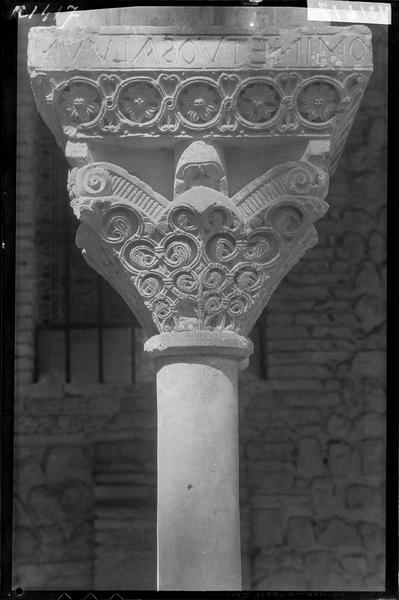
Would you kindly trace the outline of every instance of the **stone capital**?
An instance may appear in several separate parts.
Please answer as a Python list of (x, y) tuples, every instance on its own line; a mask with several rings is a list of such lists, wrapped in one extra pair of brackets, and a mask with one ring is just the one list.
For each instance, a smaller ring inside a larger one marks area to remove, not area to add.
[(371, 34), (365, 26), (334, 27), (323, 25), (281, 29), (265, 26), (255, 31), (201, 24), (187, 28), (135, 27), (124, 25), (83, 28), (44, 27), (30, 30), (28, 67), (38, 107), (72, 165), (68, 183), (74, 215), (81, 221), (76, 240), (86, 260), (118, 290), (148, 333), (225, 331), (247, 335), (285, 274), (318, 239), (313, 223), (325, 213), (329, 176), (333, 173), (372, 69)]
[(274, 168), (253, 181), (231, 197), (209, 187), (195, 186), (180, 194), (176, 200), (168, 201), (137, 178), (115, 165), (107, 163), (96, 163), (72, 170), (69, 181), (73, 210), (81, 222), (77, 236), (77, 245), (82, 248), (86, 260), (119, 291), (149, 333), (180, 331), (230, 331), (244, 335), (248, 334), (274, 290), (287, 272), (317, 239), (313, 223), (328, 209), (324, 199), (328, 189), (328, 172), (321, 167), (305, 160), (285, 163)]

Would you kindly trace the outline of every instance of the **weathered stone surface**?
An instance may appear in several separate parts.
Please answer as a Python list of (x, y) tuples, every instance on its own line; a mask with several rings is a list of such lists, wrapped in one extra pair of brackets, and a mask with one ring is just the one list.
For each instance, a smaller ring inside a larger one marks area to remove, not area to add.
[(364, 351), (358, 353), (354, 359), (351, 366), (351, 370), (354, 374), (359, 375), (367, 376), (371, 374), (376, 377), (383, 377), (385, 370), (385, 353), (378, 351)]
[(348, 439), (351, 432), (352, 425), (350, 420), (343, 417), (334, 413), (329, 418), (327, 425), (327, 430), (332, 439)]
[(347, 572), (352, 573), (359, 575), (365, 575), (368, 569), (368, 565), (366, 557), (360, 554), (354, 554), (352, 555), (347, 555), (342, 558), (341, 561), (342, 566)]
[(385, 548), (385, 537), (383, 528), (375, 524), (369, 523), (360, 523), (360, 531), (364, 547), (368, 550), (377, 554), (383, 552)]
[(363, 445), (362, 462), (362, 469), (364, 474), (379, 475), (383, 480), (385, 473), (385, 442), (381, 439), (369, 439), (364, 441)]
[(35, 535), (32, 530), (27, 527), (17, 527), (14, 532), (13, 549), (14, 554), (24, 560), (30, 559), (34, 555), (38, 548), (39, 544), (39, 540)]
[(322, 545), (329, 546), (359, 547), (360, 539), (355, 527), (338, 518), (333, 518), (322, 531), (318, 537), (318, 543)]
[(386, 425), (384, 416), (382, 414), (374, 412), (367, 412), (357, 419), (354, 424), (354, 435), (362, 439), (375, 437), (378, 438), (383, 438), (385, 435)]
[(281, 512), (277, 510), (258, 510), (260, 509), (254, 511), (252, 518), (252, 544), (254, 548), (265, 548), (269, 550), (270, 546), (281, 545), (283, 541), (284, 533), (281, 516)]
[(64, 479), (79, 480), (86, 482), (90, 479), (92, 466), (87, 454), (83, 448), (75, 446), (64, 446), (60, 446), (52, 449), (46, 459), (45, 464), (45, 471), (47, 479), (52, 482), (63, 481)]
[(383, 505), (383, 497), (380, 489), (374, 487), (358, 485), (349, 485), (346, 490), (346, 505), (348, 509), (362, 511), (365, 517), (372, 517), (374, 512), (382, 513)]
[(384, 313), (385, 303), (381, 295), (373, 294), (364, 294), (358, 301), (355, 308), (355, 313), (359, 319), (363, 330), (367, 333), (379, 326), (384, 322)]
[(335, 513), (339, 508), (335, 494), (334, 482), (329, 477), (322, 477), (320, 478), (315, 478), (312, 482), (312, 498), (316, 517), (321, 518), (329, 517)]
[(323, 474), (324, 470), (323, 461), (323, 450), (319, 441), (313, 437), (308, 439), (301, 439), (298, 446), (297, 469), (298, 474), (300, 477), (311, 478)]
[(364, 397), (366, 410), (373, 411), (384, 412), (386, 407), (385, 388), (383, 384), (380, 379), (376, 378), (367, 378), (362, 380), (362, 392)]
[(256, 585), (255, 589), (259, 590), (282, 591), (288, 590), (289, 591), (299, 591), (308, 589), (308, 585), (305, 577), (300, 571), (288, 570), (283, 570), (270, 577), (263, 579)]
[(293, 517), (288, 521), (287, 532), (287, 542), (290, 546), (297, 547), (306, 547), (314, 545), (314, 533), (312, 520), (306, 517)]
[[(372, 211), (384, 202), (384, 191), (373, 182), (379, 166), (376, 161), (377, 150), (372, 149), (371, 131), (376, 139), (376, 148), (383, 148), (382, 123), (375, 122), (383, 117), (384, 92), (372, 89), (365, 112), (356, 119), (353, 142), (331, 187), (331, 201), (335, 212), (329, 217), (309, 269), (303, 264), (302, 278), (295, 276), (291, 285), (284, 287), (284, 280), (275, 295), (278, 318), (274, 323), (271, 314), (265, 336), (270, 340), (266, 352), (273, 356), (275, 365), (290, 364), (296, 368), (316, 358), (317, 365), (331, 370), (322, 381), (317, 370), (307, 371), (305, 377), (293, 377), (298, 371), (286, 371), (269, 383), (282, 394), (289, 393), (290, 397), (271, 397), (269, 392), (263, 392), (247, 379), (240, 392), (242, 400), (252, 396), (259, 405), (269, 406), (270, 410), (253, 411), (250, 402), (241, 426), (246, 433), (242, 436), (253, 444), (241, 452), (242, 469), (253, 472), (243, 487), (249, 498), (256, 498), (256, 490), (267, 486), (269, 467), (274, 469), (262, 501), (266, 507), (273, 503), (275, 508), (263, 508), (263, 511), (282, 511), (281, 529), (269, 530), (278, 540), (282, 536), (281, 548), (275, 554), (275, 565), (269, 554), (251, 584), (259, 589), (282, 589), (288, 584), (295, 590), (365, 589), (378, 583), (378, 576), (372, 574), (379, 568), (383, 573), (383, 565), (378, 566), (372, 549), (368, 550), (369, 558), (368, 579), (362, 571), (362, 544), (346, 553), (347, 562), (338, 564), (334, 558), (342, 553), (341, 546), (331, 546), (331, 561), (318, 560), (319, 552), (312, 553), (309, 569), (304, 572), (301, 557), (318, 544), (316, 540), (307, 547), (298, 547), (297, 558), (283, 555), (288, 539), (287, 530), (288, 520), (302, 511), (301, 518), (323, 519), (323, 528), (334, 514), (347, 518), (347, 523), (356, 524), (357, 517), (347, 512), (361, 510), (356, 508), (344, 508), (343, 501), (347, 496), (354, 503), (353, 480), (361, 481), (355, 457), (357, 443), (360, 449), (366, 437), (363, 449), (363, 469), (369, 468), (365, 476), (374, 473), (374, 479), (384, 474), (383, 437), (376, 437), (370, 417), (363, 419), (367, 411), (383, 413), (384, 407), (383, 391), (366, 391), (362, 388), (367, 368), (354, 362), (355, 370), (352, 374), (349, 369), (359, 350), (376, 351), (384, 341), (368, 334), (383, 323), (385, 306), (378, 292), (372, 288), (378, 281), (371, 260), (376, 266), (381, 264), (381, 241), (370, 237), (378, 228), (379, 216)], [(63, 442), (76, 430), (84, 437), (91, 430), (90, 442), (108, 435), (109, 445), (98, 446), (100, 462), (96, 456), (93, 463), (104, 469), (108, 466), (111, 474), (118, 466), (122, 479), (129, 463), (140, 472), (156, 473), (149, 437), (144, 434), (155, 434), (145, 424), (147, 418), (137, 412), (137, 406), (144, 407), (151, 392), (137, 388), (122, 391), (117, 385), (109, 394), (116, 397), (115, 406), (100, 398), (87, 402), (88, 391), (80, 390), (80, 395), (63, 402), (63, 414), (79, 416), (79, 423), (73, 419), (53, 420), (48, 415), (59, 413), (59, 401), (56, 395), (41, 403), (39, 389), (36, 403), (32, 402), (23, 424), (26, 435), (18, 437), (18, 444), (30, 435), (35, 445), (40, 438), (52, 446), (58, 444), (56, 431), (63, 435)], [(347, 475), (343, 473), (343, 456), (350, 454), (344, 452), (328, 453), (328, 461), (321, 473), (309, 463), (312, 475), (305, 478), (305, 461), (300, 469), (302, 476), (293, 483), (286, 478), (288, 456), (273, 457), (273, 461), (264, 460), (261, 448), (264, 442), (285, 442), (298, 444), (309, 439), (317, 440), (323, 452), (329, 441), (350, 441), (351, 458), (346, 465)], [(155, 545), (147, 566), (143, 551), (141, 558), (128, 553), (121, 555), (116, 544), (108, 549), (114, 560), (98, 560), (95, 569), (98, 587), (119, 586), (122, 580), (131, 589), (155, 589)], [(91, 575), (84, 575), (83, 568), (54, 565), (44, 578), (32, 568), (22, 586), (30, 589), (32, 580), (41, 590), (43, 585), (52, 585), (54, 589), (72, 589)], [(90, 553), (88, 538), (82, 533), (81, 541), (76, 542), (77, 552), (82, 558)], [(113, 43), (97, 51), (106, 60), (119, 50)], [(128, 451), (118, 445), (129, 432), (137, 443)], [(352, 243), (350, 239), (342, 243), (341, 236), (343, 224), (350, 235), (353, 228), (357, 231)], [(356, 444), (347, 438), (351, 419), (356, 425)], [(31, 311), (23, 308), (24, 327), (32, 327)], [(26, 211), (26, 216), (21, 215), (26, 232), (34, 216)], [(215, 64), (221, 58), (225, 40), (219, 48), (214, 44)], [(292, 354), (285, 364), (273, 353), (277, 351)], [(143, 51), (136, 60), (150, 61), (155, 57), (151, 51), (149, 56)], [(21, 338), (21, 349), (17, 356), (33, 357), (32, 351), (26, 352)], [(18, 364), (27, 369), (24, 373), (31, 373), (33, 362), (30, 357), (28, 362)], [(351, 377), (356, 379), (359, 385), (355, 393), (348, 383)], [(20, 271), (20, 280), (25, 281), (32, 269)], [(85, 48), (77, 46), (77, 61), (84, 56)], [(267, 126), (260, 132), (259, 137), (266, 137), (272, 129)], [(129, 520), (135, 520), (139, 514), (131, 506)], [(144, 126), (135, 129), (136, 141), (140, 139)], [(156, 166), (155, 176), (163, 186), (162, 175)], [(24, 307), (32, 302), (31, 293), (24, 297)], [(249, 155), (244, 161), (241, 153), (240, 161), (251, 169)], [(68, 528), (68, 535), (58, 540), (64, 547), (71, 532)], [(247, 141), (256, 130), (245, 128)], [(173, 39), (169, 57), (178, 51)], [(292, 355), (303, 351), (313, 353), (313, 357), (307, 356)], [(22, 244), (21, 248), (26, 256), (31, 246)], [(371, 82), (374, 87), (383, 86), (378, 73), (377, 83)], [(232, 179), (239, 180), (243, 173), (234, 168), (237, 172)], [(190, 45), (186, 44), (182, 52), (187, 58)], [(143, 480), (139, 482), (143, 487), (155, 485)], [(85, 581), (80, 589), (90, 588), (92, 584)], [(106, 486), (118, 486), (117, 482), (108, 480)], [(62, 493), (54, 497), (62, 506)], [(362, 170), (373, 168), (372, 177)], [(330, 351), (340, 353), (336, 361)], [(273, 499), (273, 490), (281, 493)], [(144, 50), (151, 50), (151, 40)], [(264, 56), (263, 49), (254, 56)], [(43, 420), (36, 419), (41, 410)], [(314, 316), (314, 311), (319, 311), (321, 316)], [(250, 524), (256, 536), (256, 526)], [(263, 154), (257, 149), (260, 161)], [(123, 459), (118, 463), (119, 451)], [(263, 39), (257, 48), (263, 48)], [(18, 206), (27, 206), (26, 200)], [(112, 444), (116, 445), (115, 451), (111, 451)], [(154, 163), (146, 157), (152, 168)], [(325, 354), (315, 354), (321, 349)], [(34, 188), (27, 186), (27, 193)], [(359, 171), (354, 178), (353, 170)], [(107, 456), (107, 447), (112, 455)], [(71, 477), (73, 469), (68, 467)], [(131, 133), (134, 129), (128, 124)], [(136, 427), (134, 417), (137, 413)]]
[(333, 475), (339, 477), (345, 477), (349, 476), (353, 468), (353, 455), (351, 446), (343, 442), (338, 443), (331, 443), (329, 447), (328, 458), (328, 465)]

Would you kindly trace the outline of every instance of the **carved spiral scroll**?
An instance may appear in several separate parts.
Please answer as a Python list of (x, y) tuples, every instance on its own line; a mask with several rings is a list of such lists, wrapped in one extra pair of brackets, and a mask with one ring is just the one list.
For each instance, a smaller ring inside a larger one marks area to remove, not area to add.
[(186, 201), (165, 205), (156, 222), (146, 215), (138, 203), (133, 206), (125, 199), (115, 200), (115, 196), (97, 197), (97, 190), (106, 190), (108, 185), (107, 174), (103, 169), (93, 170), (89, 173), (82, 168), (83, 176), (73, 190), (94, 190), (94, 198), (83, 197), (81, 213), (97, 232), (102, 248), (108, 250), (113, 260), (118, 260), (125, 275), (121, 280), (131, 281), (135, 291), (134, 302), (143, 304), (159, 331), (179, 331), (191, 329), (216, 329), (238, 331), (245, 329), (251, 314), (267, 301), (268, 287), (274, 289), (298, 249), (309, 245), (315, 238), (309, 235), (310, 224), (323, 213), (326, 204), (317, 197), (316, 168), (298, 164), (280, 177), (286, 194), (246, 218), (241, 217), (236, 205), (218, 192), (208, 189), (206, 197), (187, 195)]
[(133, 209), (126, 207), (118, 207), (117, 209), (111, 208), (104, 216), (101, 223), (101, 233), (104, 239), (109, 242), (115, 244), (122, 243), (129, 238), (135, 235), (142, 229), (140, 217)]
[(267, 214), (267, 223), (277, 231), (285, 238), (291, 238), (298, 234), (305, 222), (305, 213), (300, 207), (292, 203), (283, 203), (271, 208)]

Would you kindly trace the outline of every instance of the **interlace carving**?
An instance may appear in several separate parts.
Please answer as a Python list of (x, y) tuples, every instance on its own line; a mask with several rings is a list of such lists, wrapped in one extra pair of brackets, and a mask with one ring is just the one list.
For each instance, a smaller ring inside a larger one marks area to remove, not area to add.
[(196, 186), (181, 194), (177, 200), (170, 202), (124, 170), (108, 163), (96, 163), (71, 171), (69, 185), (74, 212), (82, 222), (78, 231), (77, 241), (89, 263), (109, 280), (125, 299), (149, 333), (191, 330), (228, 330), (246, 335), (252, 327), (272, 293), (288, 270), (317, 239), (312, 223), (326, 211), (328, 205), (322, 200), (327, 192), (327, 173), (311, 164), (299, 161), (276, 167), (247, 186), (232, 198), (210, 188)]

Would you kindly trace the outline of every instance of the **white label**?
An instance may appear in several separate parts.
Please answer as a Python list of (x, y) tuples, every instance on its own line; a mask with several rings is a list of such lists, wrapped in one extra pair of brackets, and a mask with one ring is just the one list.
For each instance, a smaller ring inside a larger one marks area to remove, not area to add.
[(309, 21), (320, 21), (343, 22), (380, 24), (391, 25), (391, 6), (389, 3), (367, 2), (357, 2), (338, 0), (308, 0), (307, 16)]

